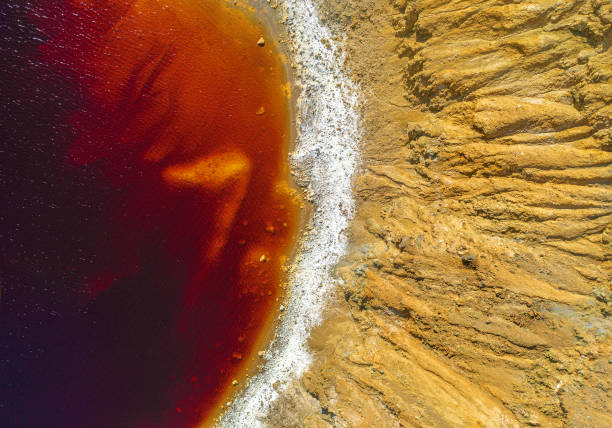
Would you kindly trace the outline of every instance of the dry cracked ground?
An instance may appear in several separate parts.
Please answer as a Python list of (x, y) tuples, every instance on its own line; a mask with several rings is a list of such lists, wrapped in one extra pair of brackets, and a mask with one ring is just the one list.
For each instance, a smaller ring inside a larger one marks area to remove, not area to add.
[(612, 2), (605, 0), (320, 0), (318, 4), (325, 23), (346, 33), (347, 68), (363, 93), (363, 167), (354, 183), (359, 210), (351, 230), (351, 251), (337, 273), (344, 283), (330, 305), (325, 321), (311, 336), (314, 364), (276, 403), (267, 420), (271, 427), (498, 427), (531, 426), (554, 427), (612, 427), (612, 295), (611, 282), (612, 228), (612, 50)]

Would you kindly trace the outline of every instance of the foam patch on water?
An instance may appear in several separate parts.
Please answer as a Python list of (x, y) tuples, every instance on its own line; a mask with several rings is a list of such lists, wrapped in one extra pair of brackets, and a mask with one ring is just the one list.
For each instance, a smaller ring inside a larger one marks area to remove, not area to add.
[(290, 291), (285, 311), (272, 343), (266, 354), (266, 364), (239, 397), (235, 399), (229, 411), (221, 418), (220, 426), (230, 428), (263, 426), (262, 418), (266, 416), (271, 404), (292, 379), (301, 375), (309, 366), (311, 359), (306, 343), (312, 328), (321, 322), (323, 308), (331, 289), (337, 282), (332, 276), (333, 268), (346, 251), (347, 239), (345, 232), (354, 212), (351, 179), (359, 163), (358, 145), (360, 133), (357, 109), (358, 103), (356, 87), (342, 71), (344, 57), (332, 38), (331, 31), (321, 23), (311, 0), (285, 0), (283, 4), (293, 61), (296, 65), (296, 82), (302, 90), (297, 102), (297, 144), (291, 159), (292, 167), (300, 183), (306, 185), (307, 197), (313, 205), (313, 215), (299, 249), (289, 280)]

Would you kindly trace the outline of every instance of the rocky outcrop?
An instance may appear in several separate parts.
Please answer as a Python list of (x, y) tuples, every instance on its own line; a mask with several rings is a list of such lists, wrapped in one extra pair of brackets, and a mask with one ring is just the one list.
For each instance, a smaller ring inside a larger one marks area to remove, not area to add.
[(323, 19), (347, 32), (348, 67), (362, 88), (364, 111), (363, 170), (354, 184), (360, 208), (352, 228), (352, 250), (338, 273), (344, 285), (310, 341), (316, 359), (309, 372), (281, 396), (269, 418), (270, 426), (313, 427), (479, 426), (612, 427), (612, 189), (612, 51), (612, 3), (604, 0), (453, 0), (358, 0), (320, 3)]

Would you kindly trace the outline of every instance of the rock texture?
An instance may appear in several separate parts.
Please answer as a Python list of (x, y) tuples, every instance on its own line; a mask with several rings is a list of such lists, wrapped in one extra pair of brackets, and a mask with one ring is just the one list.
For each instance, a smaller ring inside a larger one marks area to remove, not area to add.
[(309, 372), (282, 394), (267, 422), (274, 427), (473, 427), (477, 426), (612, 427), (612, 189), (612, 3), (605, 0), (394, 0), (332, 0), (319, 3), (325, 21), (347, 33), (348, 66), (364, 92), (364, 168), (354, 184), (360, 207), (352, 229), (352, 250), (338, 273), (344, 284), (332, 303), (325, 323), (313, 333), (311, 344), (316, 359)]

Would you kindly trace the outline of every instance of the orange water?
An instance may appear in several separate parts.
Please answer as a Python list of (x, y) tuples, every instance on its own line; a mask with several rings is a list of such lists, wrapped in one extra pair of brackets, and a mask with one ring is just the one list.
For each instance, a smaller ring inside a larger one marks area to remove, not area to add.
[(7, 197), (2, 209), (2, 333), (1, 342), (6, 360), (0, 408), (10, 426), (99, 427), (193, 427), (218, 405), (217, 401), (244, 364), (278, 297), (283, 258), (287, 255), (297, 225), (298, 209), (290, 190), (286, 160), (290, 128), (283, 62), (269, 40), (263, 47), (257, 43), (266, 32), (245, 13), (218, 0), (141, 0), (69, 1), (12, 1), (3, 17), (10, 42), (2, 78), (9, 92), (2, 99), (11, 136), (0, 144), (7, 157), (3, 164), (2, 190)]

